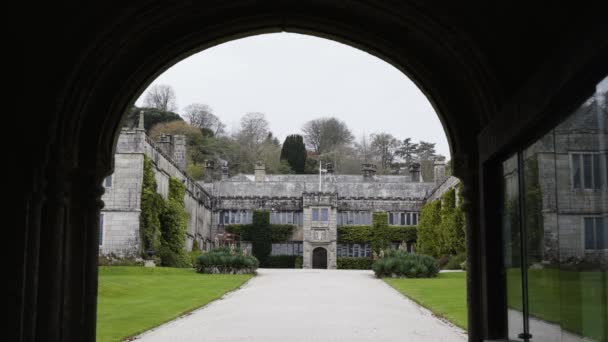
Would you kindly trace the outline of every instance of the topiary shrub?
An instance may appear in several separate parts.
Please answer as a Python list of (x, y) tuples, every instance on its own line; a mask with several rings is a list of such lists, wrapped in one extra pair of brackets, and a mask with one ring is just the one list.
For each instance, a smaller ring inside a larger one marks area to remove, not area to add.
[(436, 260), (429, 256), (417, 254), (412, 254), (399, 250), (386, 250), (381, 253), (381, 257), (373, 263), (372, 269), (377, 277), (396, 277), (419, 278), (427, 278), (436, 276), (440, 270)]
[(299, 269), (303, 268), (303, 257), (301, 256), (297, 256), (295, 260), (295, 263), (294, 268)]
[(443, 267), (443, 269), (452, 270), (458, 270), (462, 269), (461, 264), (466, 261), (466, 255), (465, 253), (461, 253), (459, 254), (451, 257), (451, 258), (447, 264)]
[(231, 249), (226, 247), (222, 247), (202, 254), (197, 259), (197, 272), (202, 273), (208, 273), (215, 274), (219, 273), (226, 274), (242, 274), (255, 273), (255, 272), (259, 266), (259, 261), (253, 256), (247, 255), (246, 251), (237, 248)]
[(368, 258), (346, 257), (337, 258), (337, 269), (352, 269), (367, 270), (371, 269), (374, 262), (373, 258)]

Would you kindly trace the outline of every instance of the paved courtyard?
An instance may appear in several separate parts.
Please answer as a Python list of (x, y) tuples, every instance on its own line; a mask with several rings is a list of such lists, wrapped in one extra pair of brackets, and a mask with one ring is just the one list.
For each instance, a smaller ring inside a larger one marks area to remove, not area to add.
[(147, 342), (164, 341), (309, 341), (439, 341), (443, 342), (466, 341), (466, 335), (462, 330), (436, 318), (427, 310), (417, 305), (374, 276), (371, 271), (325, 270), (282, 270), (260, 269), (255, 277), (238, 290), (188, 315), (140, 335), (137, 340)]

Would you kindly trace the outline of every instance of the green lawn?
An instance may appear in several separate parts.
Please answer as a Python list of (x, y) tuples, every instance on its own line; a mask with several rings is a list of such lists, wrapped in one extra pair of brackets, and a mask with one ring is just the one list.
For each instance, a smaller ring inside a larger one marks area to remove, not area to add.
[(97, 331), (97, 341), (121, 341), (130, 336), (135, 335), (170, 320), (219, 298), (227, 292), (236, 289), (253, 276), (249, 275), (216, 275), (198, 274), (192, 269), (125, 267), (99, 267), (99, 281)]
[[(592, 271), (584, 272), (561, 271), (553, 269), (542, 269), (538, 270), (529, 270), (529, 303), (531, 315), (546, 321), (561, 324), (562, 329), (600, 341), (608, 340), (607, 324), (608, 320), (606, 285), (608, 278), (607, 272)], [(466, 306), (466, 275), (463, 271), (459, 273), (441, 273), (435, 278), (410, 279), (400, 278), (389, 278), (383, 279), (389, 284), (402, 293), (439, 316), (445, 317), (455, 324), (466, 329), (467, 325)], [(521, 310), (520, 272), (515, 269), (508, 269), (507, 274), (508, 304), (512, 308)]]
[(416, 279), (402, 278), (384, 278), (386, 282), (400, 292), (421, 305), (429, 309), (438, 316), (444, 317), (463, 329), (467, 329), (467, 313), (465, 272), (451, 272), (449, 273), (440, 273), (436, 278), (420, 278)]
[[(549, 322), (561, 324), (562, 328), (568, 331), (600, 341), (608, 341), (608, 308), (608, 295), (605, 291), (608, 280), (608, 273), (597, 271), (561, 271), (554, 269), (528, 270), (529, 294), (529, 308), (531, 316), (537, 317)], [(521, 311), (521, 291), (519, 283), (521, 278), (520, 269), (508, 269), (507, 274), (508, 303), (511, 308)]]

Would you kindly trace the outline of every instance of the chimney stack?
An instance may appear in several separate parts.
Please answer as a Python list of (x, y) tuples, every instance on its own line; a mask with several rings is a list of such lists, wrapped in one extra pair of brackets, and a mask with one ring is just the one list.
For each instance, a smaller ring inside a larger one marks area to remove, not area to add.
[(438, 185), (444, 181), (446, 177), (446, 165), (444, 161), (435, 161), (434, 166), (434, 179), (435, 185)]
[(221, 168), (221, 180), (228, 180), (229, 178), (229, 169), (227, 165), (228, 164), (223, 164)]
[(363, 165), (362, 163), (362, 171), (364, 180), (369, 181), (373, 180), (374, 177), (377, 169), (375, 164), (368, 163), (364, 163)]
[(175, 163), (176, 163), (180, 170), (185, 171), (186, 167), (186, 135), (171, 135), (172, 145), (172, 152), (171, 157)]
[(213, 181), (214, 163), (214, 161), (212, 160), (205, 160), (205, 165), (204, 182), (209, 183)]
[(264, 162), (260, 161), (257, 161), (254, 168), (255, 174), (255, 182), (264, 182), (266, 174), (265, 173), (265, 166)]
[(412, 163), (409, 168), (409, 170), (411, 178), (411, 182), (422, 182), (421, 176), (420, 173), (420, 164), (418, 163)]

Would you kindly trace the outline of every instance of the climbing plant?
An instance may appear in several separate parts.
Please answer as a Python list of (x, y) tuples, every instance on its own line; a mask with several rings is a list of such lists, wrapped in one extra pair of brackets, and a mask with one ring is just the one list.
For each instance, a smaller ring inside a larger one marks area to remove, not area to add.
[(179, 267), (187, 267), (191, 266), (185, 247), (185, 243), (188, 218), (185, 208), (184, 202), (185, 188), (184, 184), (178, 179), (171, 177), (169, 180), (169, 188), (168, 197), (160, 216), (161, 232), (159, 254), (162, 266)]
[(415, 241), (417, 237), (417, 228), (412, 226), (388, 226), (388, 216), (386, 212), (377, 212), (373, 213), (372, 226), (342, 226), (338, 227), (338, 243), (370, 243), (373, 251), (377, 252), (388, 247), (391, 242)]
[(252, 223), (249, 229), (251, 234), (252, 250), (253, 255), (259, 260), (261, 265), (265, 265), (267, 257), (271, 254), (272, 244), (272, 239), (269, 220), (269, 211), (253, 211)]
[(429, 202), (423, 206), (418, 227), (417, 251), (421, 253), (430, 255), (436, 258), (451, 255), (456, 255), (466, 250), (466, 222), (462, 204), (463, 200), (454, 188), (445, 192), (439, 200)]
[[(294, 230), (296, 226), (288, 224), (269, 224), (268, 228), (269, 227), (271, 235), (271, 242), (282, 242), (290, 240)], [(252, 224), (232, 224), (225, 226), (225, 230), (229, 233), (235, 234), (239, 236), (241, 240), (246, 241), (252, 241)]]
[(162, 198), (157, 192), (157, 185), (155, 179), (151, 161), (147, 156), (144, 156), (143, 179), (141, 198), (140, 227), (140, 238), (142, 242), (139, 250), (143, 257), (147, 257), (146, 251), (151, 250), (157, 251), (160, 246), (160, 215), (164, 206), (164, 202)]

